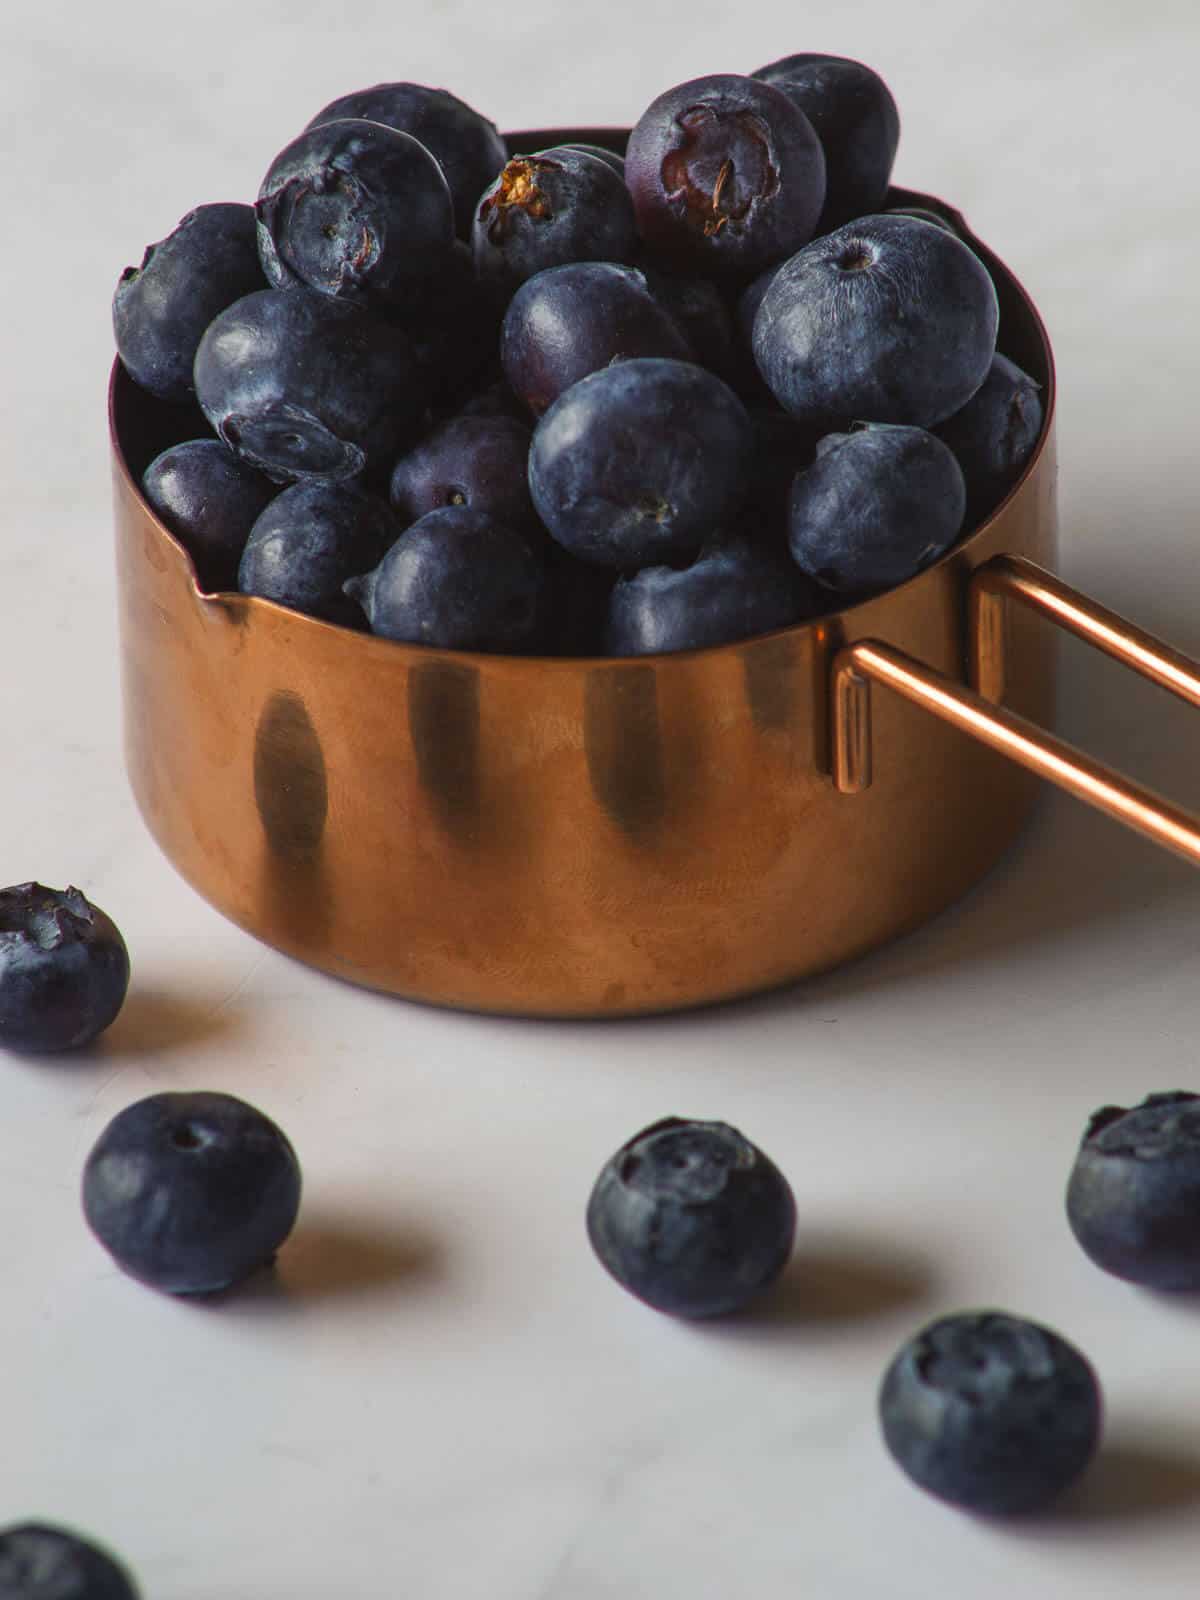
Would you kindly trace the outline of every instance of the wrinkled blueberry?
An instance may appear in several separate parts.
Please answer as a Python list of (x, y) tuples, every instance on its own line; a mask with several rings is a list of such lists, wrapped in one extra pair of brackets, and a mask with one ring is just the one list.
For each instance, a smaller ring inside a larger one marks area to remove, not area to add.
[(999, 309), (995, 289), (984, 265), (961, 240), (947, 232), (909, 217), (866, 217), (813, 242), (779, 268), (762, 299), (754, 322), (753, 351), (760, 370), (781, 405), (799, 418), (832, 426), (851, 420), (897, 422), (931, 428), (961, 408), (986, 378), (995, 348)]
[(138, 1592), (129, 1574), (108, 1553), (90, 1541), (62, 1527), (33, 1522), (0, 1527), (0, 1600), (138, 1600)]
[(679, 85), (655, 99), (633, 128), (626, 152), (626, 175), (640, 232), (653, 258), (678, 270), (713, 277), (745, 279), (798, 250), (811, 239), (825, 196), (825, 163), (818, 137), (805, 114), (781, 91), (751, 78), (716, 74)]
[(1001, 1515), (1035, 1512), (1047, 1505), (1083, 1472), (1098, 1446), (1101, 1418), (1101, 1395), (1095, 1373), (1080, 1352), (1047, 1327), (1007, 1314), (990, 1311), (955, 1314), (931, 1323), (901, 1348), (883, 1378), (878, 1404), (886, 1446), (898, 1464), (922, 1489), (972, 1512)]
[(129, 957), (122, 937), (112, 920), (73, 886), (59, 892), (34, 881), (0, 890), (0, 1046), (31, 1052), (56, 1052), (87, 1044), (113, 1022), (124, 1002), (129, 980)]
[(651, 292), (643, 275), (635, 269), (607, 262), (578, 262), (540, 272), (522, 284), (510, 301), (501, 329), (501, 361), (510, 386), (537, 417), (565, 390), (584, 377), (620, 360), (643, 356), (692, 360), (693, 350), (676, 321)]
[(777, 1278), (791, 1254), (795, 1225), (795, 1202), (787, 1181), (771, 1161), (738, 1131), (724, 1123), (668, 1118), (647, 1127), (618, 1150), (604, 1166), (591, 1193), (587, 1211), (587, 1235), (600, 1262), (624, 1288), (655, 1309), (682, 1317), (709, 1317), (739, 1310)]
[(559, 396), (537, 424), (530, 454), (530, 486), (535, 508), (553, 537), (576, 556), (605, 566), (632, 567), (692, 558), (707, 538), (727, 522), (744, 495), (753, 441), (751, 424), (742, 403), (722, 381), (696, 364), (646, 357), (622, 362), (586, 377)]
[(294, 485), (282, 490), (254, 523), (240, 561), (237, 586), (243, 593), (268, 599), (320, 619), (361, 627), (361, 610), (342, 592), (345, 581), (373, 567), (401, 532), (401, 524), (384, 502), (347, 485), (309, 483)]
[(585, 142), (571, 141), (564, 146), (554, 148), (564, 148), (576, 150), (595, 157), (611, 167), (614, 172), (624, 180), (625, 174), (625, 164), (623, 156), (605, 147)]
[(236, 587), (238, 565), (253, 523), (278, 491), (277, 486), (215, 439), (195, 439), (174, 446), (156, 456), (143, 475), (142, 486), (148, 502), (187, 551), (195, 567), (199, 586), (211, 592)]
[(716, 285), (708, 279), (678, 276), (646, 267), (643, 274), (650, 291), (663, 308), (674, 318), (691, 348), (693, 359), (731, 384), (741, 367), (733, 320)]
[(996, 354), (984, 382), (963, 408), (938, 427), (937, 434), (954, 452), (967, 484), (967, 518), (972, 525), (992, 510), (1012, 486), (1035, 446), (1042, 429), (1043, 411), (1037, 382), (1004, 356)]
[(201, 206), (185, 215), (170, 235), (146, 248), (140, 268), (127, 267), (119, 280), (113, 299), (113, 326), (118, 352), (125, 368), (140, 386), (163, 400), (181, 403), (193, 396), (193, 361), (203, 333), (215, 316), (238, 299), (265, 286), (259, 261), (253, 209), (243, 204), (224, 203)]
[(1192, 1290), (1200, 1287), (1200, 1096), (1183, 1090), (1153, 1094), (1131, 1109), (1107, 1105), (1090, 1118), (1071, 1173), (1066, 1196), (1067, 1219), (1078, 1243), (1095, 1264), (1120, 1278), (1158, 1290)]
[(757, 70), (752, 76), (781, 90), (805, 113), (820, 139), (825, 158), (827, 193), (815, 232), (824, 234), (852, 219), (883, 208), (900, 134), (899, 114), (894, 100), (884, 81), (871, 68), (851, 59), (819, 54), (795, 54)]
[(294, 1150), (282, 1131), (258, 1109), (231, 1095), (213, 1092), (156, 1093), (125, 1108), (104, 1129), (88, 1157), (83, 1171), (82, 1200), (85, 1219), (95, 1236), (123, 1270), (148, 1285), (172, 1294), (205, 1294), (225, 1290), (271, 1260), (292, 1229), (300, 1204), (301, 1174)]
[(259, 252), (265, 277), (277, 289), (298, 281), (329, 295), (378, 303), (394, 301), (446, 265), (455, 236), (452, 200), (441, 168), (429, 151), (412, 136), (377, 122), (346, 119), (309, 128), (275, 157), (261, 185), (255, 210)]
[(528, 457), (532, 434), (527, 426), (506, 416), (458, 416), (441, 425), (398, 461), (391, 476), (390, 500), (404, 528), (434, 510), (458, 506), (485, 512), (518, 531), (536, 531), (538, 526), (528, 489)]
[(954, 541), (962, 526), (966, 491), (955, 457), (941, 441), (923, 429), (873, 423), (846, 434), (830, 434), (818, 442), (814, 464), (796, 476), (791, 493), (789, 543), (793, 559), (799, 567), (827, 589), (851, 594), (899, 585), (932, 562)]
[(452, 196), (458, 235), (468, 238), (475, 207), (481, 194), (507, 161), (507, 148), (495, 125), (446, 90), (405, 82), (380, 84), (342, 97), (329, 104), (310, 121), (309, 127), (344, 118), (367, 119), (407, 133), (424, 145), (441, 165)]
[(347, 582), (344, 590), (360, 603), (374, 633), (396, 640), (444, 648), (504, 652), (518, 651), (533, 642), (542, 620), (546, 586), (545, 570), (524, 537), (488, 514), (465, 506), (432, 511), (415, 523), (396, 542), (373, 571)]
[(394, 458), (413, 435), (426, 409), (420, 372), (407, 337), (400, 329), (362, 309), (301, 287), (286, 290), (262, 290), (235, 303), (213, 320), (201, 341), (195, 361), (196, 392), (204, 412), (224, 442), (247, 461), (279, 480), (340, 481)]
[(511, 158), (477, 204), (472, 236), (476, 265), (481, 278), (511, 290), (544, 269), (579, 261), (632, 262), (638, 244), (630, 195), (619, 175), (601, 160), (576, 149), (561, 146), (554, 150)]

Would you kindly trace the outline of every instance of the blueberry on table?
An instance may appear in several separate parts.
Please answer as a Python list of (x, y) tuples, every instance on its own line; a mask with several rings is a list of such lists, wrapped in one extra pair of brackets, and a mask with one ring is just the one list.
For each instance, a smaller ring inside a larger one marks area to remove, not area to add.
[(931, 428), (962, 408), (987, 377), (995, 349), (999, 313), (996, 292), (985, 266), (963, 241), (944, 230), (907, 216), (881, 215), (862, 218), (814, 241), (781, 266), (763, 296), (753, 326), (753, 353), (759, 369), (780, 404), (800, 419), (833, 426), (853, 420), (903, 423)]
[(262, 182), (255, 210), (260, 258), (267, 281), (277, 289), (298, 281), (325, 294), (373, 303), (395, 301), (446, 266), (455, 237), (452, 200), (442, 169), (427, 149), (410, 135), (376, 122), (346, 119), (308, 129), (276, 156)]
[(1078, 1243), (1096, 1265), (1120, 1278), (1152, 1289), (1172, 1291), (1200, 1289), (1200, 1096), (1183, 1090), (1152, 1094), (1132, 1109), (1106, 1105), (1091, 1117), (1075, 1159), (1066, 1194), (1067, 1219)]
[(529, 481), (535, 508), (551, 535), (574, 555), (601, 565), (631, 567), (689, 559), (730, 519), (744, 496), (754, 437), (749, 418), (734, 392), (718, 378), (695, 364), (656, 358), (625, 360), (585, 378), (560, 395), (537, 423), (530, 454)]
[(1101, 1422), (1101, 1392), (1093, 1370), (1081, 1353), (1051, 1329), (1000, 1311), (958, 1313), (931, 1323), (901, 1347), (884, 1376), (878, 1401), (885, 1444), (893, 1458), (916, 1484), (944, 1500), (973, 1512), (1003, 1516), (1041, 1511), (1083, 1473), (1098, 1446)]
[(0, 1527), (0, 1600), (138, 1600), (138, 1592), (129, 1574), (102, 1548), (65, 1528), (41, 1523), (31, 1522)]
[(272, 1259), (291, 1231), (300, 1207), (301, 1175), (295, 1152), (278, 1125), (254, 1107), (226, 1093), (196, 1091), (156, 1093), (125, 1108), (104, 1129), (86, 1160), (82, 1183), (83, 1212), (91, 1231), (124, 1271), (151, 1287), (177, 1295), (214, 1293), (229, 1288)]
[(528, 489), (527, 470), (532, 431), (522, 423), (501, 414), (451, 417), (396, 462), (390, 481), (390, 501), (404, 528), (432, 511), (457, 505), (488, 513), (518, 531), (539, 530)]
[(626, 175), (639, 230), (654, 261), (703, 276), (746, 280), (767, 266), (788, 257), (811, 239), (825, 198), (825, 162), (818, 137), (806, 115), (779, 89), (747, 77), (717, 74), (678, 85), (654, 100), (633, 128), (626, 150)]
[(319, 619), (362, 627), (361, 610), (342, 592), (345, 581), (373, 567), (402, 530), (400, 523), (386, 503), (349, 485), (296, 484), (282, 490), (254, 523), (240, 561), (237, 584), (242, 593), (268, 599)]
[(153, 459), (143, 475), (142, 486), (146, 500), (191, 556), (200, 587), (208, 592), (236, 588), (238, 565), (252, 525), (278, 491), (278, 485), (247, 464), (217, 439), (194, 439), (168, 448)]
[(124, 940), (112, 920), (73, 886), (60, 892), (33, 881), (0, 890), (0, 1047), (33, 1052), (57, 1052), (87, 1044), (112, 1023), (125, 1000), (131, 970)]
[(206, 416), (222, 440), (242, 458), (277, 480), (341, 481), (391, 461), (416, 433), (426, 411), (423, 381), (408, 338), (401, 329), (367, 311), (300, 286), (285, 290), (261, 290), (236, 302), (213, 320), (201, 341), (195, 360), (195, 390)]
[(951, 451), (934, 435), (922, 429), (892, 424), (867, 424), (849, 433), (827, 435), (817, 443), (815, 462), (794, 478), (789, 505), (789, 546), (796, 565), (825, 588), (847, 595), (883, 589), (906, 581), (942, 554), (954, 541), (962, 526), (966, 497), (962, 474)]
[(819, 137), (825, 157), (827, 193), (816, 233), (826, 233), (852, 219), (883, 208), (900, 134), (899, 115), (893, 96), (879, 75), (859, 61), (828, 55), (801, 52), (758, 69), (752, 76), (781, 90), (805, 113)]
[(215, 316), (235, 301), (265, 285), (259, 260), (253, 208), (240, 203), (205, 204), (186, 214), (168, 237), (147, 247), (140, 268), (125, 268), (113, 297), (113, 326), (119, 356), (128, 373), (140, 386), (164, 401), (182, 403), (193, 397), (193, 362), (201, 337)]
[(982, 385), (963, 408), (939, 426), (936, 433), (956, 455), (967, 485), (967, 520), (973, 525), (996, 506), (1015, 481), (1040, 436), (1044, 413), (1039, 394), (1040, 384), (1005, 357), (997, 353)]
[(703, 1318), (739, 1311), (777, 1278), (791, 1255), (796, 1219), (794, 1196), (784, 1176), (762, 1151), (729, 1124), (671, 1118), (652, 1124), (622, 1146), (603, 1167), (590, 1196), (586, 1217), (589, 1240), (600, 1262), (623, 1287), (652, 1308), (677, 1316)]

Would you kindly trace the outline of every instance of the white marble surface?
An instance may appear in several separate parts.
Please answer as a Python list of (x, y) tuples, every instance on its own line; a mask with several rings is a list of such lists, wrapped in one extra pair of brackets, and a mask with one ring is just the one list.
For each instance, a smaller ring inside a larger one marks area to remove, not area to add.
[[(260, 947), (201, 903), (159, 855), (136, 817), (120, 763), (104, 392), (111, 352), (108, 301), (119, 270), (198, 201), (251, 197), (273, 151), (333, 95), (387, 77), (445, 83), (507, 126), (630, 120), (667, 84), (813, 47), (863, 57), (886, 74), (905, 118), (897, 179), (953, 199), (1028, 285), (1048, 321), (1061, 370), (1062, 564), (1067, 576), (1185, 647), (1200, 648), (1195, 396), (1200, 374), (1200, 116), (1194, 88), (1200, 25), (1184, 1), (854, 1), (824, 9), (619, 0), (318, 4), (307, 1), (103, 6), (6, 0), (0, 55), (5, 500), (0, 548), (0, 882), (74, 880), (121, 922), (136, 971), (127, 1009), (98, 1049), (60, 1064), (6, 1060), (0, 1073), (0, 1364), (5, 1372), (0, 1521), (36, 1514), (88, 1527), (124, 1553), (154, 1600), (409, 1595), (429, 1600), (605, 1600), (619, 1596), (1007, 1597), (1105, 1600), (1192, 1592), (1200, 1543), (1200, 1306), (1138, 1294), (1090, 1268), (1065, 1229), (1060, 1194), (1083, 1118), (1097, 1104), (1200, 1081), (1200, 878), (1069, 801), (1049, 796), (1019, 847), (964, 905), (914, 937), (821, 982), (713, 1014), (605, 1027), (455, 1017), (352, 991)], [(1108, 1391), (1107, 1445), (1091, 1476), (1054, 1517), (1007, 1529), (967, 1520), (914, 1491), (883, 1454), (873, 1411), (877, 1377), (898, 1342), (940, 1310), (997, 1303), (1054, 1323), (1092, 1355)], [(260, 1103), (292, 1134), (307, 1173), (303, 1220), (273, 1282), (217, 1308), (170, 1302), (120, 1276), (84, 1230), (76, 1201), (80, 1162), (108, 1117), (147, 1091), (223, 1087)], [(581, 1214), (595, 1169), (630, 1132), (666, 1112), (730, 1119), (763, 1143), (793, 1180), (802, 1220), (795, 1267), (762, 1316), (718, 1329), (661, 1320), (616, 1290), (589, 1257)], [(1200, 788), (1195, 718), (1073, 648), (1065, 652), (1062, 729), (1193, 802)]]

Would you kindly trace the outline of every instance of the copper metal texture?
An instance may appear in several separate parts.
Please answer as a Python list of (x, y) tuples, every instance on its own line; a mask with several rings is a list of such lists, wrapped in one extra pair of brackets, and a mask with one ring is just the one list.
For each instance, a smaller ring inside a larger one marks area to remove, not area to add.
[[(136, 484), (156, 450), (198, 430), (141, 394), (117, 366), (111, 390), (126, 756), (134, 793), (150, 830), (178, 871), (222, 912), (266, 942), (345, 979), (429, 1002), (524, 1015), (614, 1016), (695, 1006), (785, 983), (858, 955), (918, 924), (957, 898), (989, 868), (1021, 827), (1037, 788), (1032, 774), (926, 708), (935, 697), (878, 692), (867, 723), (831, 734), (834, 660), (868, 669), (894, 653), (961, 687), (967, 676), (967, 612), (971, 575), (1001, 555), (1052, 565), (1055, 552), (1054, 376), (1051, 349), (1036, 310), (1010, 273), (940, 201), (898, 190), (894, 202), (937, 206), (958, 224), (993, 272), (1001, 302), (1001, 349), (1042, 383), (1046, 428), (1021, 480), (990, 519), (928, 571), (891, 592), (815, 622), (722, 648), (634, 660), (517, 658), (410, 647), (331, 626), (253, 597), (200, 594), (187, 556), (145, 504)], [(1028, 605), (1006, 607), (1005, 704), (1014, 715), (1045, 724), (1053, 707), (1054, 636)], [(841, 794), (832, 774), (833, 749), (867, 751), (874, 778), (859, 794)], [(622, 134), (592, 128), (509, 135), (511, 149), (539, 149), (572, 137), (621, 147)], [(841, 701), (850, 716), (865, 709), (861, 692)], [(870, 642), (875, 656), (838, 654)]]

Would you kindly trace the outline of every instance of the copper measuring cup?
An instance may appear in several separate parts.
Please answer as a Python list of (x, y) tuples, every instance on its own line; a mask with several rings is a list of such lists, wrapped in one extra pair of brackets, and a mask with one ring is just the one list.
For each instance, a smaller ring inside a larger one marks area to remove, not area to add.
[[(1054, 384), (1052, 350), (1035, 307), (1010, 273), (949, 208), (921, 194), (894, 190), (892, 203), (929, 205), (946, 213), (993, 272), (1001, 305), (1000, 348), (1043, 384), (1044, 433), (1019, 482), (996, 512), (936, 564), (896, 590), (804, 625), (717, 649), (627, 660), (506, 657), (408, 646), (335, 627), (253, 597), (200, 592), (188, 557), (140, 496), (139, 475), (157, 450), (176, 440), (161, 410), (115, 365), (110, 390), (126, 761), (135, 797), (150, 831), (181, 874), (226, 916), (271, 945), (347, 980), (438, 1004), (523, 1015), (614, 1016), (694, 1006), (779, 985), (842, 962), (917, 925), (956, 899), (991, 866), (1022, 826), (1041, 776), (1199, 864), (1200, 819), (1095, 762), (1043, 729), (1053, 709), (1053, 622), (1198, 706), (1200, 667), (1062, 583), (1047, 570), (1056, 555)], [(535, 150), (572, 139), (623, 147), (618, 131), (553, 129), (509, 135), (510, 148)]]

